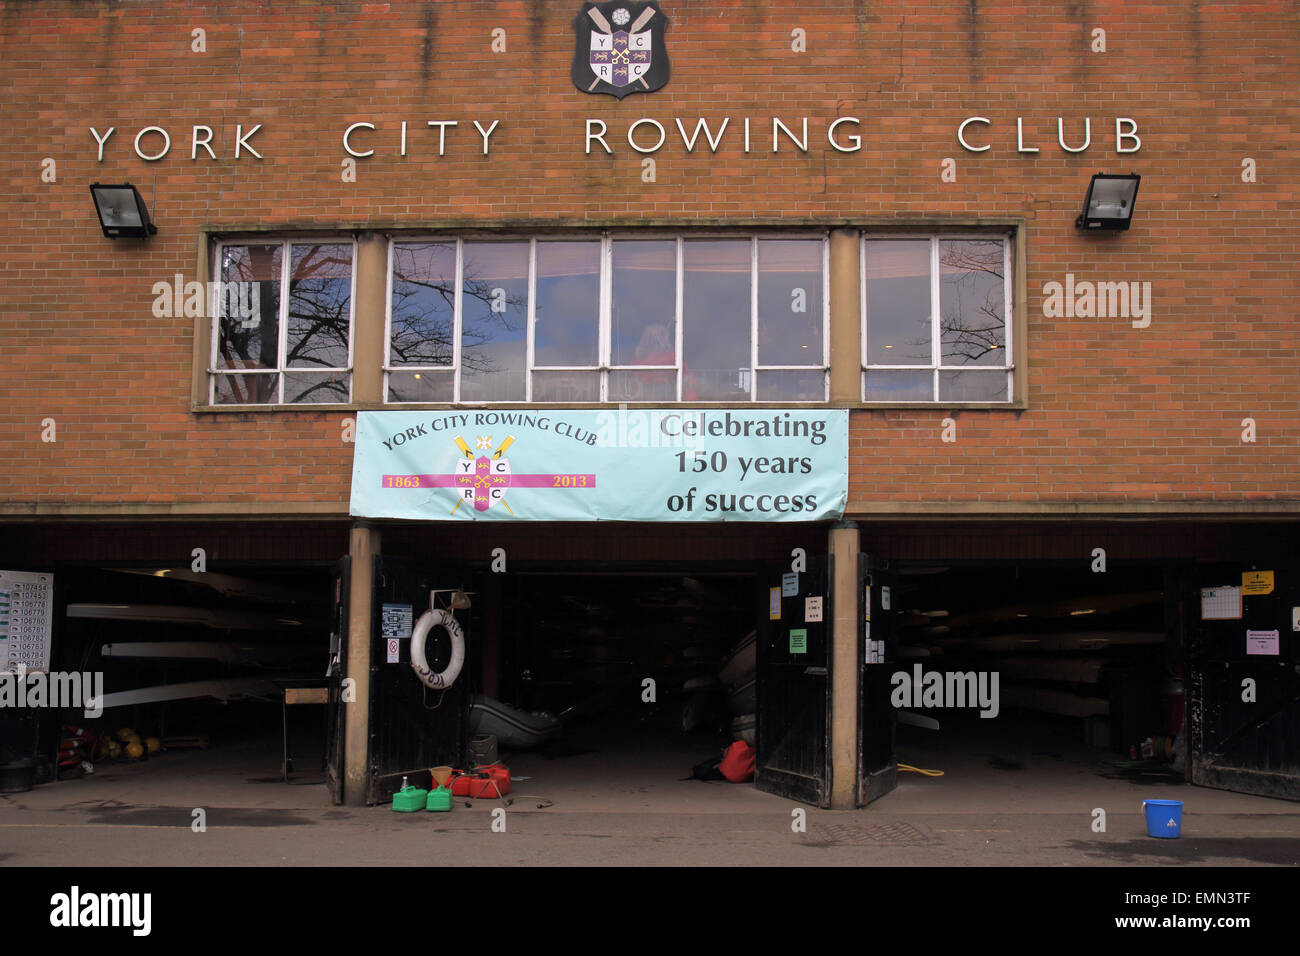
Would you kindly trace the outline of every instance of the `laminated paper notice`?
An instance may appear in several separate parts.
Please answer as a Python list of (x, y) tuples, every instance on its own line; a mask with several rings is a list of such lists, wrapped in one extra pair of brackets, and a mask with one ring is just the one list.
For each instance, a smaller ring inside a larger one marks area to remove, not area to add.
[(1206, 588), (1201, 590), (1201, 615), (1203, 620), (1238, 620), (1242, 618), (1242, 588), (1229, 586), (1228, 587)]
[(805, 623), (823, 622), (823, 596), (805, 597)]
[(1280, 652), (1280, 635), (1278, 630), (1247, 630), (1247, 655), (1279, 656)]
[(1245, 596), (1271, 594), (1274, 590), (1274, 571), (1260, 571), (1242, 572), (1242, 589)]
[(778, 587), (774, 587), (769, 589), (769, 620), (779, 620), (781, 616), (781, 609), (782, 589)]

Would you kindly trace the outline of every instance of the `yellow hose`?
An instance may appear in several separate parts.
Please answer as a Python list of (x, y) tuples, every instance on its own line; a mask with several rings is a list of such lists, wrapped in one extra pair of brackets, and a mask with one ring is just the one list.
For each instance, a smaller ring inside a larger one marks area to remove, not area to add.
[(901, 772), (911, 772), (933, 777), (939, 777), (944, 776), (944, 772), (940, 770), (926, 769), (919, 768), (909, 765), (899, 763), (897, 769)]

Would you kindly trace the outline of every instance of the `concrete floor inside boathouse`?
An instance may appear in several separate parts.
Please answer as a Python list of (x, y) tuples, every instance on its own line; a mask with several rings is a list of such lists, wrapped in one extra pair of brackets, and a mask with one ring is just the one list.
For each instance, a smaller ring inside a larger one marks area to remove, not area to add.
[[(898, 790), (857, 812), (807, 809), (805, 833), (791, 830), (797, 804), (745, 785), (682, 780), (701, 756), (691, 740), (671, 742), (654, 733), (634, 742), (624, 733), (617, 751), (600, 745), (599, 735), (571, 737), (550, 752), (503, 754), (516, 780), (506, 812), (506, 833), (491, 831), (496, 800), (456, 801), (451, 814), (396, 814), (386, 807), (333, 807), (311, 754), (301, 749), (290, 784), (281, 783), (279, 737), (243, 740), (206, 751), (176, 751), (134, 764), (105, 764), (91, 777), (45, 785), (25, 793), (0, 795), (0, 865), (426, 865), (432, 857), (450, 865), (1048, 865), (1300, 865), (1300, 808), (1298, 804), (1113, 773), (1098, 764), (1099, 753), (1053, 727), (1033, 724), (1015, 740), (959, 728), (945, 734), (900, 727), (899, 761), (946, 772), (942, 778), (900, 773)], [(1145, 797), (1181, 799), (1186, 803), (1180, 840), (1148, 838), (1139, 807)], [(1107, 810), (1107, 832), (1092, 833), (1093, 808)], [(206, 811), (206, 832), (191, 829), (196, 807)]]

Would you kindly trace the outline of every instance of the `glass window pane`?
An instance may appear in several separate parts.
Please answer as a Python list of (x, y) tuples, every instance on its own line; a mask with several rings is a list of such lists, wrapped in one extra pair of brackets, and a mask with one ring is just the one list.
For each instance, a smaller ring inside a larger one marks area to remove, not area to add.
[(278, 404), (278, 386), (279, 376), (275, 373), (266, 373), (256, 374), (215, 374), (214, 403), (219, 405), (228, 404)]
[(822, 269), (823, 245), (820, 240), (760, 240), (758, 244), (758, 315), (759, 365), (823, 365), (822, 343), (824, 327)]
[(390, 340), (390, 365), (452, 366), (454, 350), (454, 308), (456, 253), (455, 243), (401, 243), (393, 245), (392, 309)]
[(285, 365), (296, 368), (347, 368), (351, 320), (352, 244), (294, 244), (291, 248), (291, 265)]
[(537, 263), (534, 356), (534, 366), (596, 366), (598, 362), (600, 292), (600, 242), (539, 242), (536, 247)]
[(529, 245), (525, 243), (466, 242), (463, 246), (464, 265), (462, 303), (461, 399), (465, 401), (522, 401), (526, 398), (525, 375)]
[(410, 402), (449, 403), (454, 400), (454, 375), (450, 372), (390, 372), (389, 378), (388, 403)]
[(557, 371), (535, 371), (533, 377), (533, 402), (599, 402), (599, 372)]
[(864, 401), (898, 402), (905, 401), (934, 401), (934, 372), (927, 370), (873, 370), (865, 371)]
[(676, 365), (676, 241), (651, 241), (615, 241), (612, 245), (611, 363), (615, 366), (638, 365)]
[(672, 370), (614, 370), (609, 373), (608, 400), (612, 402), (659, 402), (676, 400), (676, 371)]
[(932, 365), (931, 341), (930, 244), (928, 240), (870, 240), (865, 243), (866, 271), (865, 304), (866, 308), (867, 364)]
[(349, 402), (348, 376), (346, 372), (321, 373), (317, 372), (294, 372), (284, 374), (284, 402), (288, 404), (311, 403), (345, 403)]
[(944, 240), (939, 243), (940, 267), (940, 328), (942, 343), (942, 365), (966, 365), (1003, 366), (1007, 365), (1004, 269), (1004, 248), (1002, 240)]
[(751, 335), (751, 243), (747, 240), (693, 240), (684, 243), (683, 312), (683, 398), (688, 401), (748, 400), (750, 395), (751, 363), (750, 343)]
[(278, 360), (280, 287), (281, 283), (283, 245), (223, 246), (220, 251), (219, 271), (222, 283), (215, 305), (219, 323), (217, 352), (214, 368), (276, 368)]
[(771, 371), (759, 370), (757, 374), (757, 397), (759, 401), (813, 401), (820, 402), (826, 400), (826, 374), (823, 370), (809, 371), (779, 370)]
[(1004, 371), (981, 372), (977, 371), (940, 372), (940, 397), (942, 401), (979, 402), (1008, 402), (1008, 373)]

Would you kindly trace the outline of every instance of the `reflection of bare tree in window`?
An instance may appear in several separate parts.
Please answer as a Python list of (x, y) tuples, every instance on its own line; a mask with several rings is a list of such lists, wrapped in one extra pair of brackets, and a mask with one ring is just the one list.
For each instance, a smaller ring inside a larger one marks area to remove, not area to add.
[[(454, 351), (454, 309), (455, 275), (429, 277), (421, 255), (428, 247), (395, 246), (394, 261), (392, 323), (390, 341), (392, 364), (422, 367), (452, 366)], [(488, 307), (485, 315), (471, 316), (471, 310), (463, 310), (461, 368), (472, 372), (494, 372), (500, 370), (481, 346), (498, 339), (501, 327), (510, 332), (521, 332), (526, 318), (526, 303), (521, 296), (505, 296), (506, 312), (492, 312), (494, 286), (488, 281), (474, 277), (467, 266), (461, 293), (465, 299), (477, 299)]]
[(347, 364), (351, 311), (351, 248), (339, 245), (293, 246), (295, 258), (290, 282), (286, 368), (342, 368)]
[[(285, 369), (341, 369), (347, 366), (351, 313), (351, 281), (352, 259), (350, 245), (293, 245), (294, 260), (291, 265)], [(323, 394), (327, 401), (348, 401), (346, 382), (343, 377), (314, 374), (286, 376), (286, 402), (320, 401)]]
[(954, 241), (939, 243), (943, 285), (940, 331), (943, 345), (943, 364), (977, 364), (982, 357), (1003, 347), (1005, 341), (1003, 247), (1001, 242)]
[[(352, 257), (350, 244), (306, 244), (230, 246), (224, 249), (221, 273), (222, 282), (255, 285), (257, 310), (250, 315), (228, 306), (233, 301), (249, 306), (253, 300), (245, 288), (218, 297), (222, 308), (219, 336), (219, 357), (221, 368), (285, 370), (340, 369), (341, 375), (295, 374), (286, 383), (285, 401), (347, 400), (347, 366), (351, 316)], [(235, 403), (263, 404), (277, 401), (279, 378), (277, 374), (222, 375), (220, 383)], [(286, 251), (292, 255), (284, 356), (280, 354), (280, 310), (282, 257)]]
[[(226, 309), (222, 309), (218, 340), (220, 366), (228, 368), (276, 368), (278, 355), (278, 302), (280, 281), (279, 246), (236, 246), (224, 248), (221, 281), (257, 283), (260, 308), (259, 321), (247, 325), (242, 317), (230, 315)], [(230, 388), (234, 402), (241, 404), (261, 404), (273, 402), (278, 378), (273, 374), (222, 376), (222, 383)]]

